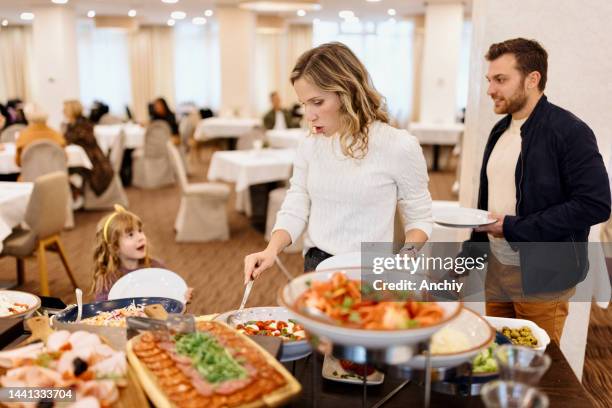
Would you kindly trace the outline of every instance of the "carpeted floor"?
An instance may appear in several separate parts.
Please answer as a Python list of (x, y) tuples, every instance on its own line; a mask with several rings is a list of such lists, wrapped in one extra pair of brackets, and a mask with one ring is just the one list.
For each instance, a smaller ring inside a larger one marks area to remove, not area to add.
[[(242, 281), (243, 259), (245, 255), (263, 249), (266, 244), (262, 235), (251, 227), (248, 219), (234, 210), (234, 196), (230, 197), (228, 211), (231, 237), (229, 241), (193, 244), (177, 244), (174, 239), (173, 225), (178, 209), (180, 194), (178, 186), (156, 190), (142, 190), (131, 188), (127, 190), (131, 209), (143, 219), (145, 232), (149, 240), (153, 256), (161, 261), (170, 269), (182, 275), (189, 285), (195, 288), (192, 302), (188, 307), (188, 311), (195, 314), (205, 314), (230, 310), (239, 306), (243, 291)], [(599, 407), (612, 407), (612, 369), (612, 310), (593, 309), (590, 326), (583, 383)], [(88, 292), (91, 282), (92, 257), (96, 224), (106, 212), (80, 212), (75, 213), (76, 228), (62, 233), (62, 239), (79, 286)], [(247, 306), (276, 305), (276, 293), (286, 280), (279, 270), (271, 269), (257, 280)], [(60, 297), (67, 303), (75, 303), (73, 290), (57, 256), (48, 252), (50, 288), (52, 295)], [(455, 161), (452, 157), (448, 167), (453, 170), (430, 173), (430, 190), (435, 200), (456, 200), (450, 191), (455, 178)], [(208, 148), (202, 151), (199, 158), (192, 157), (191, 163), (194, 171), (191, 182), (204, 181), (212, 150)], [(38, 293), (38, 271), (36, 261), (33, 257), (26, 264), (26, 284), (21, 289)], [(297, 274), (302, 271), (303, 261), (300, 254), (282, 254), (281, 258), (292, 273)], [(13, 279), (15, 275), (15, 261), (11, 258), (1, 258), (0, 263), (0, 279)], [(449, 156), (443, 152), (441, 164), (445, 164)]]

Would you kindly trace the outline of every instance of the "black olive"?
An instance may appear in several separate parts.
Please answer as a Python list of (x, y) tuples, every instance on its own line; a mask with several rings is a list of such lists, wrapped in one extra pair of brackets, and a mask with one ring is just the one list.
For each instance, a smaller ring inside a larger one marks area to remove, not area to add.
[(74, 374), (76, 376), (78, 376), (83, 373), (87, 370), (88, 366), (87, 362), (77, 357), (73, 360)]
[(39, 401), (36, 406), (38, 408), (52, 408), (54, 405), (53, 401), (46, 401), (42, 400), (44, 401)]

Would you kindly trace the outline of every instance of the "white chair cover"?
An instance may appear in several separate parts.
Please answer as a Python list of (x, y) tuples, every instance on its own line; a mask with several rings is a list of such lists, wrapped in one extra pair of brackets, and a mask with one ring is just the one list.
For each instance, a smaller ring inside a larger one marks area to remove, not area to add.
[(25, 125), (21, 124), (13, 124), (4, 129), (0, 135), (0, 142), (3, 143), (12, 143), (16, 142), (17, 136), (18, 133), (26, 127)]
[(188, 183), (187, 176), (178, 150), (171, 141), (167, 141), (167, 148), (180, 185), (182, 194), (180, 205), (175, 224), (177, 242), (204, 242), (214, 240), (229, 240), (229, 228), (227, 216), (227, 203), (230, 192), (228, 185), (217, 183)]
[[(265, 240), (269, 241), (271, 237), (271, 233), (275, 223), (277, 214), (281, 207), (288, 190), (286, 187), (280, 187), (269, 192), (268, 199), (268, 204), (266, 220)], [(295, 253), (302, 252), (304, 245), (304, 234), (301, 235), (297, 242), (291, 244), (289, 247), (285, 248), (284, 252), (289, 253)]]
[(143, 150), (135, 152), (133, 166), (133, 183), (136, 187), (152, 189), (174, 184), (175, 180), (167, 149), (166, 144), (171, 138), (171, 130), (169, 126), (166, 122), (158, 120), (151, 122), (146, 131), (144, 146)]

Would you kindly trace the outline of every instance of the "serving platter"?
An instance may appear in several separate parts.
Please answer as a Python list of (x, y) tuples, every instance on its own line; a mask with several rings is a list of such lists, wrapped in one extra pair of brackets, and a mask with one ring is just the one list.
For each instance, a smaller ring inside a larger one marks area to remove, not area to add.
[(453, 228), (474, 228), (494, 224), (497, 220), (490, 218), (487, 211), (472, 208), (460, 207), (442, 207), (440, 208), (435, 208), (433, 212), (434, 222), (442, 226)]

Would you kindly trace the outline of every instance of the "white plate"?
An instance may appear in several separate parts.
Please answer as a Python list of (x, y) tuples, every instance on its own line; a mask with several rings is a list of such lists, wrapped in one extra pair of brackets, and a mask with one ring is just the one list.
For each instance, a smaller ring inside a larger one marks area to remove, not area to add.
[[(342, 378), (342, 375), (347, 375), (351, 374), (342, 367), (339, 360), (330, 355), (325, 355), (322, 371), (322, 377), (329, 380), (353, 384), (363, 385), (363, 379), (355, 374), (355, 378)], [(366, 385), (378, 385), (383, 383), (384, 379), (384, 374), (376, 370), (366, 378)]]
[[(431, 359), (431, 364), (432, 368), (450, 367), (455, 367), (472, 360), (480, 351), (490, 345), (495, 339), (495, 331), (485, 319), (470, 309), (464, 308), (458, 317), (445, 326), (464, 334), (469, 342), (469, 348), (456, 352), (440, 354), (432, 354)], [(411, 368), (420, 369), (425, 369), (426, 363), (426, 358), (422, 355), (416, 355), (405, 364)]]
[(12, 314), (8, 316), (0, 317), (0, 319), (27, 318), (31, 316), (41, 305), (41, 301), (39, 297), (35, 295), (25, 292), (20, 291), (4, 290), (0, 290), (0, 295), (8, 299), (9, 302), (24, 304), (28, 306), (26, 311), (16, 314)]
[(145, 268), (128, 273), (117, 281), (111, 289), (108, 296), (108, 300), (138, 297), (164, 297), (174, 299), (179, 301), (185, 303), (185, 297), (188, 287), (184, 280), (177, 274), (168, 270), (160, 268)]
[(535, 323), (529, 320), (499, 317), (483, 316), (489, 323), (492, 326), (498, 331), (501, 332), (503, 327), (505, 326), (511, 329), (519, 328), (525, 326), (529, 327), (538, 341), (539, 346), (532, 349), (539, 351), (545, 351), (547, 346), (550, 342), (550, 338), (544, 329), (540, 327)]
[[(286, 308), (282, 307), (256, 307), (252, 308), (245, 308), (236, 315), (233, 320), (236, 324), (244, 323), (253, 320), (278, 320), (287, 321), (292, 318)], [(282, 349), (280, 359), (281, 362), (287, 362), (301, 359), (311, 354), (312, 350), (307, 340), (295, 341), (283, 341)], [(220, 321), (229, 324), (228, 320), (229, 316), (238, 312), (234, 310), (223, 313), (217, 316), (214, 320)]]
[(483, 210), (463, 207), (443, 207), (441, 208), (434, 208), (433, 215), (434, 220), (437, 224), (448, 227), (457, 228), (472, 228), (489, 225), (494, 223), (497, 221), (488, 217), (488, 212)]
[(412, 345), (428, 339), (440, 328), (459, 315), (462, 306), (462, 302), (440, 302), (436, 303), (443, 309), (443, 317), (438, 324), (429, 326), (398, 330), (371, 330), (345, 327), (304, 313), (294, 306), (298, 298), (308, 289), (310, 281), (328, 281), (336, 272), (341, 271), (351, 280), (361, 280), (361, 268), (346, 268), (314, 272), (302, 274), (280, 289), (278, 299), (279, 304), (287, 309), (292, 317), (302, 325), (308, 333), (318, 336), (330, 341), (334, 344), (349, 346), (361, 346), (373, 349), (382, 349), (393, 346)]

